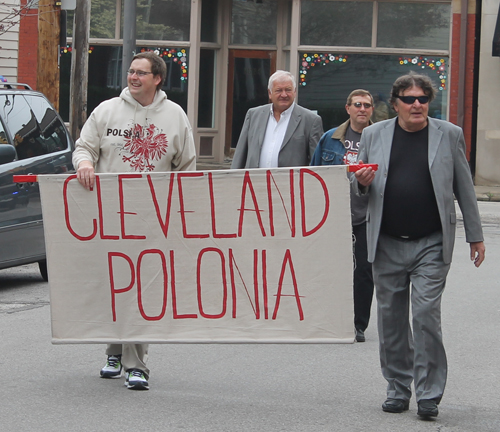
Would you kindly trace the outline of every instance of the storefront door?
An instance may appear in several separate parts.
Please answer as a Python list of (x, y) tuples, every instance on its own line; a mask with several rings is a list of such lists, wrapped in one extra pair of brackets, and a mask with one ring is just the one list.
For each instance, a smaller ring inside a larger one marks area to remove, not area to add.
[(270, 75), (276, 71), (276, 51), (252, 50), (229, 50), (228, 91), (226, 119), (226, 130), (225, 153), (229, 157), (236, 146), (245, 117), (246, 113), (250, 108), (265, 104), (269, 102), (267, 87)]

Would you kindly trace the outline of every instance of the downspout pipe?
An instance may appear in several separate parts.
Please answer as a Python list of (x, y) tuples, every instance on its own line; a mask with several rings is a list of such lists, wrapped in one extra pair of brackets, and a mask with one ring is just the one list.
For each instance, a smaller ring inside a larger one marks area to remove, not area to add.
[(458, 94), (457, 117), (457, 125), (462, 128), (464, 127), (465, 107), (465, 86), (466, 64), (467, 42), (467, 24), (469, 0), (461, 0), (461, 14), (460, 37), (460, 47), (458, 79)]

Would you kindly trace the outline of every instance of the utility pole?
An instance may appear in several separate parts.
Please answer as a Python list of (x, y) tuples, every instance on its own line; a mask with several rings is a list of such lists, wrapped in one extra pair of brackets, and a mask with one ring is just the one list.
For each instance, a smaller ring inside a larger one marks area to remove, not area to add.
[(70, 99), (70, 133), (75, 141), (79, 138), (81, 130), (87, 118), (87, 113), (88, 68), (90, 23), (91, 0), (77, 0), (74, 18), (74, 23), (71, 64)]
[(37, 72), (37, 90), (43, 93), (55, 107), (57, 111), (59, 107), (59, 49), (60, 27), (60, 0), (39, 0), (38, 7), (38, 49)]
[(136, 49), (136, 14), (137, 0), (124, 0), (124, 14), (123, 37), (122, 71), (122, 88), (127, 87), (127, 71), (129, 67)]

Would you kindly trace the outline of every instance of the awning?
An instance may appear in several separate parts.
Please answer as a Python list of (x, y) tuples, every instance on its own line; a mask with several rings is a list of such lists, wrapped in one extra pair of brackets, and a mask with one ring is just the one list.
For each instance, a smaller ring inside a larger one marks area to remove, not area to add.
[(500, 5), (499, 7), (499, 11), (497, 15), (497, 19), (493, 38), (492, 49), (492, 56), (499, 56), (500, 58)]

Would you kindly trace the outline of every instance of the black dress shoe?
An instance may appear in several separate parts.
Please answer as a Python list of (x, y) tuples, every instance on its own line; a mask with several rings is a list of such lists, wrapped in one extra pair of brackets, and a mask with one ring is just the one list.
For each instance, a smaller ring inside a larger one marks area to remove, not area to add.
[(365, 338), (364, 331), (359, 329), (356, 329), (356, 337), (355, 337), (357, 342), (365, 342)]
[(409, 402), (408, 400), (396, 399), (388, 399), (383, 403), (382, 408), (384, 412), (397, 413), (401, 413), (409, 409)]
[(418, 408), (417, 415), (424, 418), (437, 417), (438, 415), (438, 407), (436, 401), (432, 399), (423, 399), (419, 401), (418, 402)]

